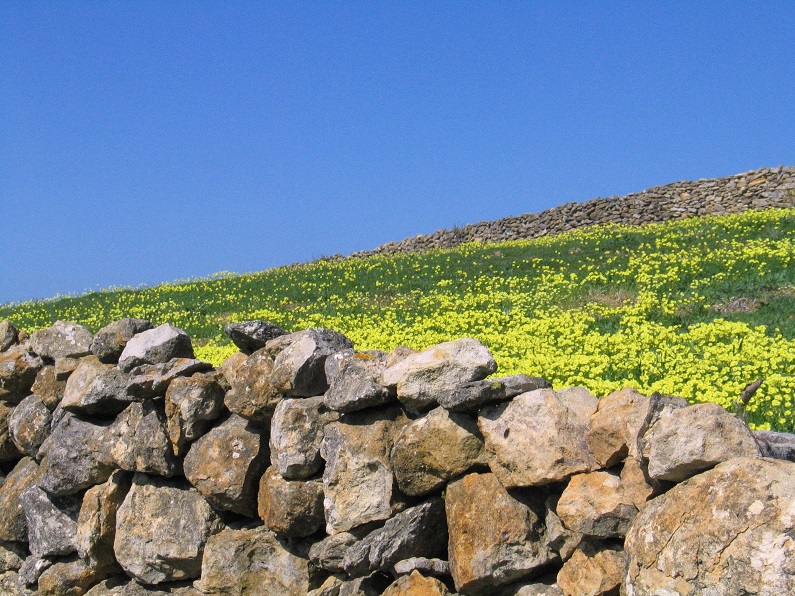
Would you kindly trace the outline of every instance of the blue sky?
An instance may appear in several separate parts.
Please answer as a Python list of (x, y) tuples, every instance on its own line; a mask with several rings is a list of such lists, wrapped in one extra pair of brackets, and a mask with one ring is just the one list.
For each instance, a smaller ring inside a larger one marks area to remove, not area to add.
[(151, 284), (227, 271), (246, 272), (372, 247), (419, 233), (545, 209), (566, 202), (623, 194), (679, 180), (724, 176), (764, 166), (795, 165), (795, 2), (778, 2), (225, 2), (177, 1), (35, 2), (19, 0), (0, 5), (0, 218), (3, 246), (0, 256), (0, 303), (127, 285)]

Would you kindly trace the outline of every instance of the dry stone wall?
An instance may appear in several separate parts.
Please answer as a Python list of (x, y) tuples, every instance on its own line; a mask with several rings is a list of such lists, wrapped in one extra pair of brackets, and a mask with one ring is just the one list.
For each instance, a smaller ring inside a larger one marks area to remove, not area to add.
[(8, 322), (0, 323), (0, 498), (0, 594), (91, 595), (432, 595), (763, 594), (795, 594), (795, 435), (749, 431), (737, 417), (712, 404), (691, 405), (677, 396), (641, 395), (630, 387), (599, 399), (582, 388), (553, 388), (545, 379), (523, 375), (496, 377), (497, 364), (486, 346), (466, 337), (417, 352), (401, 347), (390, 354), (357, 350), (343, 334), (323, 328), (290, 333), (261, 320), (229, 325), (226, 331), (240, 349), (217, 369), (194, 358), (190, 337), (172, 326), (129, 319), (111, 324), (93, 335), (80, 325), (62, 322), (28, 336)]
[(702, 215), (738, 213), (748, 210), (760, 210), (768, 208), (795, 207), (795, 166), (783, 166), (776, 168), (764, 168), (724, 178), (677, 182), (620, 197), (598, 198), (584, 202), (571, 202), (542, 212), (509, 217), (495, 221), (472, 224), (450, 230), (443, 230), (427, 235), (419, 235), (396, 242), (387, 243), (372, 250), (353, 253), (353, 257), (446, 248), (473, 241), (488, 242), (537, 238), (587, 226), (612, 223), (634, 225), (656, 223)]

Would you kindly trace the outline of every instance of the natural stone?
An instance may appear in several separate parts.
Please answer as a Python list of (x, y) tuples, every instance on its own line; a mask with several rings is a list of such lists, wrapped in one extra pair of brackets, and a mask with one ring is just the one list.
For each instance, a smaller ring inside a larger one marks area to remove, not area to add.
[(19, 577), (20, 585), (28, 586), (32, 586), (36, 584), (41, 574), (53, 564), (54, 558), (42, 558), (34, 555), (30, 555), (25, 560), (19, 570), (18, 578)]
[(608, 468), (622, 461), (629, 455), (638, 457), (637, 444), (649, 407), (649, 399), (632, 388), (626, 388), (599, 399), (597, 409), (592, 417), (588, 434), (588, 444), (596, 460), (600, 467)]
[(94, 586), (84, 596), (201, 596), (200, 592), (191, 586), (191, 581), (170, 582), (166, 585), (160, 585), (156, 587), (148, 585), (143, 585), (125, 576), (115, 576), (105, 580)]
[(450, 480), (465, 473), (477, 464), (484, 463), (483, 440), (474, 418), (462, 413), (450, 412), (443, 408), (439, 407), (422, 417), (412, 421), (401, 430), (396, 439), (392, 453), (392, 460), (396, 479), (401, 490), (408, 495), (416, 496), (427, 494), (440, 489)]
[(445, 576), (449, 575), (449, 562), (438, 558), (416, 557), (411, 557), (395, 563), (392, 569), (395, 575), (406, 575), (415, 570), (426, 576), (431, 575)]
[(186, 477), (208, 500), (217, 509), (236, 512), (253, 518), (257, 517), (257, 500), (258, 482), (266, 467), (269, 460), (267, 438), (259, 427), (254, 423), (232, 414), (228, 419), (208, 432), (193, 443), (184, 459), (184, 472)]
[(383, 596), (445, 596), (450, 594), (445, 585), (437, 579), (429, 577), (423, 577), (418, 571), (414, 570), (409, 575), (405, 575), (399, 578), (383, 592)]
[(2, 320), (0, 323), (0, 352), (4, 352), (14, 345), (18, 344), (19, 331), (9, 320)]
[(128, 342), (136, 335), (145, 331), (152, 329), (152, 324), (147, 320), (130, 318), (126, 318), (111, 323), (101, 328), (94, 336), (90, 349), (100, 362), (113, 364), (117, 363)]
[(386, 589), (391, 583), (391, 578), (382, 572), (376, 571), (368, 576), (355, 579), (343, 582), (330, 591), (321, 592), (318, 596), (352, 596), (381, 596)]
[(200, 577), (205, 544), (209, 536), (220, 529), (220, 523), (217, 516), (199, 492), (167, 479), (136, 473), (133, 478), (132, 486), (117, 514), (114, 548), (116, 559), (128, 575), (142, 583), (151, 584)]
[(556, 576), (547, 575), (528, 581), (515, 583), (505, 587), (497, 593), (497, 596), (565, 596), (563, 590), (557, 585)]
[(275, 468), (270, 467), (263, 475), (260, 481), (258, 499), (258, 514), (268, 528), (277, 534), (288, 537), (305, 537), (313, 534), (322, 528), (325, 522), (323, 504), (323, 485), (319, 480), (299, 481), (284, 479)]
[(164, 396), (171, 382), (177, 378), (212, 369), (212, 364), (189, 358), (174, 358), (165, 363), (146, 364), (135, 367), (130, 371), (130, 378), (126, 388), (129, 394), (138, 398), (144, 398)]
[(89, 357), (82, 360), (66, 382), (63, 397), (60, 403), (61, 407), (69, 411), (83, 413), (87, 415), (107, 417), (112, 416), (123, 410), (129, 403), (131, 399), (127, 391), (128, 377), (115, 366), (111, 364), (103, 364), (95, 357)]
[(526, 392), (544, 388), (552, 388), (551, 384), (547, 379), (520, 374), (507, 377), (487, 379), (463, 383), (454, 388), (450, 391), (439, 394), (437, 400), (441, 406), (451, 411), (470, 412), (475, 412), (485, 404), (506, 400)]
[(603, 538), (623, 538), (628, 528), (638, 511), (631, 499), (625, 495), (619, 475), (606, 470), (574, 475), (558, 501), (556, 512), (567, 528), (580, 533)]
[(52, 415), (39, 396), (31, 395), (21, 401), (13, 410), (8, 418), (8, 426), (12, 439), (22, 453), (35, 457), (41, 445), (50, 433), (50, 426)]
[(51, 327), (33, 332), (30, 338), (30, 350), (42, 357), (52, 360), (62, 357), (81, 357), (91, 353), (92, 334), (84, 326), (69, 322), (57, 321)]
[(347, 551), (362, 538), (362, 534), (365, 534), (360, 527), (350, 532), (343, 531), (327, 537), (313, 544), (310, 548), (309, 553), (309, 557), (313, 564), (323, 569), (333, 572), (342, 572), (344, 569), (343, 564)]
[(763, 430), (752, 432), (760, 448), (763, 456), (795, 462), (795, 434)]
[(26, 457), (19, 461), (0, 488), (0, 540), (12, 542), (28, 542), (27, 526), (21, 497), (24, 491), (37, 481), (39, 473), (39, 467), (32, 458)]
[(190, 338), (185, 332), (169, 324), (164, 324), (157, 327), (138, 333), (128, 341), (119, 358), (118, 365), (121, 370), (127, 372), (140, 365), (165, 363), (174, 358), (184, 358), (191, 359), (195, 358)]
[(255, 320), (238, 323), (231, 323), (224, 326), (224, 331), (238, 348), (245, 354), (250, 354), (264, 347), (268, 341), (277, 337), (288, 334), (288, 333), (275, 324), (268, 321)]
[(640, 461), (632, 457), (626, 459), (623, 466), (621, 467), (620, 476), (621, 485), (625, 496), (640, 511), (651, 498), (664, 492), (664, 487), (660, 484), (666, 484), (649, 479), (646, 475)]
[(400, 401), (410, 410), (417, 411), (437, 405), (438, 396), (453, 391), (463, 383), (481, 380), (497, 370), (497, 365), (489, 350), (478, 341), (470, 338), (465, 338), (443, 343), (407, 357), (398, 363), (386, 369), (382, 375), (381, 383), (388, 388), (395, 390)]
[(284, 399), (276, 406), (271, 423), (270, 446), (271, 462), (281, 475), (289, 479), (299, 479), (311, 477), (321, 470), (323, 463), (320, 453), (325, 425), (339, 418), (337, 414), (326, 409), (323, 396), (295, 399)]
[(583, 534), (574, 530), (567, 528), (556, 512), (560, 495), (555, 494), (548, 497), (545, 502), (546, 509), (545, 522), (546, 533), (545, 534), (545, 544), (559, 555), (560, 559), (564, 561), (568, 559), (579, 545), (583, 538)]
[(574, 474), (594, 470), (596, 463), (586, 440), (591, 416), (596, 410), (598, 400), (586, 390), (581, 388), (574, 388), (561, 391), (543, 389), (521, 394), (509, 402), (483, 407), (477, 423), (485, 439), (486, 457), (490, 467), (504, 487), (532, 486), (561, 481)]
[(232, 389), (227, 392), (224, 401), (227, 408), (232, 412), (246, 418), (265, 424), (269, 424), (274, 410), (283, 397), (270, 381), (274, 365), (273, 360), (269, 353), (264, 348), (253, 353), (242, 363), (225, 373)]
[(66, 384), (66, 379), (62, 380), (58, 378), (58, 374), (54, 365), (45, 365), (37, 374), (34, 382), (31, 388), (31, 392), (39, 396), (48, 409), (54, 410), (60, 402), (64, 395)]
[(618, 590), (621, 583), (627, 557), (620, 544), (616, 543), (586, 540), (582, 543), (569, 560), (564, 563), (557, 577), (557, 583), (567, 596), (603, 596), (618, 594)]
[(105, 483), (88, 489), (84, 495), (78, 516), (75, 540), (75, 546), (80, 557), (91, 562), (92, 566), (98, 569), (114, 569), (118, 567), (115, 558), (113, 548), (115, 538), (117, 513), (131, 486), (131, 474), (117, 469)]
[(44, 365), (43, 359), (27, 351), (24, 346), (17, 346), (0, 353), (0, 399), (10, 404), (15, 404), (28, 395), (39, 371)]
[(183, 456), (187, 450), (188, 444), (203, 435), (214, 420), (220, 416), (223, 408), (224, 391), (214, 374), (195, 374), (190, 377), (177, 377), (170, 383), (165, 396), (165, 411), (167, 418), (168, 436), (176, 456)]
[(43, 571), (38, 580), (38, 594), (42, 596), (79, 596), (84, 594), (97, 579), (97, 572), (83, 560), (76, 558), (72, 560), (56, 562), (50, 567)]
[(75, 538), (77, 527), (76, 522), (80, 507), (80, 498), (73, 496), (59, 498), (50, 496), (38, 486), (33, 485), (29, 487), (22, 493), (21, 498), (28, 530), (28, 539), (30, 552), (38, 558), (69, 554), (76, 551)]
[(9, 418), (13, 412), (13, 408), (9, 408), (6, 404), (0, 401), (0, 462), (14, 461), (20, 458), (21, 454), (16, 444), (14, 443), (9, 425)]
[(21, 566), (26, 556), (26, 550), (21, 543), (10, 542), (4, 541), (0, 541), (0, 575), (9, 571), (18, 570)]
[(375, 354), (368, 352), (355, 352), (343, 358), (339, 364), (339, 369), (324, 396), (324, 403), (329, 409), (341, 412), (348, 412), (386, 404), (395, 399), (380, 382), (380, 377), (386, 367), (386, 354)]

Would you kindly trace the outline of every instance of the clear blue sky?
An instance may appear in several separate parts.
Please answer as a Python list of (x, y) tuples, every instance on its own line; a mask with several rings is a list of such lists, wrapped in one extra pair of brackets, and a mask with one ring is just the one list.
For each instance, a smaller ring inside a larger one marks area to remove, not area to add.
[(0, 2), (0, 303), (123, 285), (150, 284), (226, 271), (245, 272), (368, 248), (419, 233), (541, 210), (566, 202), (627, 193), (678, 180), (724, 176), (760, 167), (795, 164), (795, 2), (457, 2), (373, 2), (29, 1)]

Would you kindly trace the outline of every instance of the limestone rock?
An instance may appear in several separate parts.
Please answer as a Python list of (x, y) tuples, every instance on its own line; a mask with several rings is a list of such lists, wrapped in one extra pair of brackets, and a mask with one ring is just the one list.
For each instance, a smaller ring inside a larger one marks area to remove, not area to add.
[(224, 326), (224, 331), (238, 348), (245, 354), (250, 354), (264, 347), (268, 341), (288, 333), (270, 321), (253, 320), (239, 323), (231, 323)]
[(21, 498), (28, 530), (29, 549), (33, 555), (39, 558), (70, 554), (76, 551), (75, 540), (77, 526), (76, 522), (80, 507), (80, 498), (73, 496), (59, 498), (50, 496), (38, 486), (33, 485), (29, 487), (22, 493)]
[(9, 428), (9, 418), (13, 412), (13, 408), (9, 408), (6, 404), (0, 401), (0, 462), (4, 462), (13, 461), (19, 459), (22, 455), (13, 440), (11, 432)]
[(643, 455), (648, 458), (648, 472), (651, 479), (679, 482), (693, 475), (708, 469), (720, 462), (736, 457), (752, 457), (760, 455), (759, 449), (751, 433), (736, 416), (727, 412), (719, 405), (712, 403), (704, 403), (675, 410), (655, 423), (644, 437), (646, 449)]
[(303, 596), (320, 584), (322, 577), (304, 554), (290, 546), (264, 527), (239, 530), (225, 529), (208, 540), (205, 550), (200, 581), (194, 584), (201, 593), (229, 596), (246, 596), (254, 594), (288, 596)]
[(66, 384), (66, 379), (61, 380), (54, 365), (45, 365), (37, 374), (34, 382), (31, 388), (31, 392), (39, 396), (48, 409), (54, 410), (60, 402), (64, 395)]
[(0, 574), (14, 570), (18, 570), (21, 566), (26, 556), (26, 550), (21, 543), (10, 542), (4, 541), (0, 541)]
[(499, 596), (565, 596), (564, 592), (558, 585), (555, 576), (546, 575), (526, 582), (518, 582), (505, 587), (496, 594)]
[(128, 377), (112, 364), (104, 364), (95, 358), (84, 358), (67, 380), (63, 397), (61, 401), (61, 407), (72, 412), (81, 412), (87, 415), (108, 417), (116, 414), (124, 409), (129, 403), (131, 399), (127, 391)]
[(93, 337), (89, 330), (81, 325), (57, 320), (51, 327), (34, 332), (30, 338), (30, 349), (41, 357), (53, 360), (60, 357), (80, 357), (90, 354)]
[(310, 548), (309, 553), (309, 557), (313, 564), (320, 568), (333, 572), (342, 572), (344, 569), (343, 564), (346, 554), (350, 548), (360, 540), (365, 533), (360, 527), (350, 532), (343, 531), (327, 537), (313, 544)]
[(377, 569), (388, 570), (400, 561), (410, 557), (435, 557), (445, 553), (448, 539), (445, 516), (444, 501), (440, 498), (435, 498), (420, 505), (407, 509), (388, 520), (383, 527), (372, 532), (363, 539), (348, 549), (343, 564), (345, 571), (352, 576), (364, 575)]
[(415, 570), (426, 576), (432, 575), (439, 576), (445, 576), (449, 575), (449, 562), (438, 558), (416, 557), (410, 557), (410, 558), (402, 560), (395, 564), (392, 569), (395, 575), (407, 575)]
[(509, 584), (523, 578), (538, 575), (544, 567), (557, 559), (557, 555), (545, 545), (543, 517), (544, 513), (543, 495), (535, 496), (533, 492), (511, 495), (504, 489), (494, 474), (470, 474), (448, 485), (445, 502), (449, 534), (450, 569), (457, 591), (473, 596), (493, 594), (497, 586)]
[(181, 376), (189, 376), (195, 373), (207, 371), (213, 367), (210, 363), (190, 358), (174, 358), (165, 363), (147, 364), (134, 367), (130, 372), (130, 378), (127, 385), (127, 393), (140, 399), (153, 397), (164, 396), (170, 383)]
[(437, 401), (443, 407), (451, 411), (470, 412), (475, 412), (484, 405), (494, 402), (502, 401), (533, 390), (553, 387), (547, 379), (520, 374), (507, 377), (487, 379), (463, 383), (449, 391), (438, 395)]
[(10, 404), (15, 404), (28, 395), (38, 372), (45, 364), (39, 356), (30, 353), (22, 346), (17, 346), (0, 353), (0, 399)]
[(23, 492), (38, 480), (39, 467), (32, 458), (26, 457), (21, 459), (7, 477), (0, 489), (0, 540), (14, 542), (27, 542), (27, 528), (21, 496)]
[(283, 477), (290, 479), (302, 479), (315, 475), (323, 467), (323, 460), (319, 454), (323, 439), (323, 431), (326, 425), (339, 417), (325, 408), (323, 395), (311, 398), (284, 399), (276, 407), (271, 423), (270, 445), (271, 463)]
[(90, 349), (102, 363), (116, 364), (127, 344), (135, 335), (152, 329), (152, 324), (147, 320), (130, 318), (126, 318), (111, 323), (100, 329), (94, 336)]
[(42, 558), (34, 555), (30, 555), (25, 560), (19, 570), (19, 578), (21, 585), (28, 586), (33, 586), (38, 580), (41, 574), (53, 564), (53, 558)]
[(325, 359), (332, 354), (353, 347), (352, 342), (342, 334), (328, 329), (309, 329), (304, 331), (282, 336), (269, 341), (264, 348), (274, 354), (274, 364), (270, 382), (282, 394), (299, 397), (307, 397), (323, 394), (328, 387), (325, 371)]
[(167, 390), (165, 400), (165, 411), (168, 421), (167, 425), (169, 439), (176, 455), (181, 456), (185, 454), (188, 444), (203, 435), (214, 421), (220, 416), (223, 409), (224, 390), (214, 375), (196, 374), (190, 377), (178, 377), (171, 382)]
[(262, 430), (254, 423), (232, 414), (228, 419), (208, 432), (193, 443), (184, 459), (184, 472), (186, 477), (208, 500), (217, 509), (231, 511), (255, 518), (257, 514), (257, 494), (259, 480), (267, 465), (269, 458), (267, 439)]
[(14, 409), (8, 417), (8, 426), (12, 439), (22, 453), (35, 457), (41, 445), (50, 433), (50, 426), (52, 415), (50, 411), (44, 404), (38, 395), (30, 395), (21, 401)]
[(6, 351), (10, 348), (18, 343), (19, 331), (9, 320), (2, 320), (0, 323), (0, 353)]
[(428, 494), (442, 488), (450, 480), (465, 473), (474, 466), (484, 462), (484, 443), (475, 419), (465, 414), (448, 411), (440, 406), (422, 417), (412, 421), (401, 430), (396, 439), (392, 453), (392, 460), (396, 479), (401, 490), (408, 495), (416, 496)]
[(386, 404), (395, 399), (380, 382), (380, 377), (386, 367), (386, 354), (375, 354), (367, 352), (355, 352), (343, 358), (339, 364), (339, 369), (324, 396), (324, 402), (329, 409), (341, 412), (348, 412)]
[(571, 475), (595, 469), (596, 463), (587, 443), (586, 439), (592, 413), (596, 411), (597, 399), (583, 388), (574, 388), (561, 391), (543, 389), (521, 394), (510, 402), (484, 407), (479, 414), (478, 425), (485, 439), (486, 457), (490, 467), (505, 488), (541, 485), (563, 480)]
[(588, 444), (596, 460), (600, 467), (608, 468), (620, 462), (630, 455), (637, 457), (637, 445), (649, 406), (649, 399), (632, 388), (626, 388), (599, 399), (597, 409), (592, 417), (588, 434)]
[(649, 429), (661, 419), (668, 416), (675, 411), (689, 406), (688, 402), (683, 398), (675, 396), (663, 395), (654, 392), (649, 398), (648, 410), (644, 419), (644, 422), (639, 432), (640, 436), (637, 443), (636, 451), (634, 457), (641, 460), (646, 459), (645, 464), (648, 464), (648, 458), (643, 455), (648, 453), (647, 436)]
[(385, 387), (396, 390), (398, 398), (409, 410), (416, 411), (422, 410), (437, 404), (438, 396), (455, 391), (462, 383), (481, 380), (497, 370), (497, 365), (489, 350), (478, 341), (470, 338), (465, 338), (456, 341), (446, 342), (409, 356), (384, 371), (381, 382)]
[(245, 418), (265, 424), (269, 424), (274, 410), (283, 397), (270, 381), (274, 365), (273, 360), (269, 353), (264, 348), (251, 354), (245, 361), (226, 373), (232, 389), (226, 394), (224, 402), (227, 408), (232, 412)]
[(84, 596), (202, 596), (199, 591), (193, 588), (190, 581), (170, 582), (159, 589), (152, 586), (143, 585), (129, 578), (125, 576), (115, 576), (105, 580), (94, 586)]
[(382, 410), (365, 410), (348, 414), (326, 426), (321, 453), (326, 462), (323, 478), (325, 498), (324, 503), (328, 534), (350, 529), (368, 522), (388, 519), (393, 514), (392, 505), (394, 480), (389, 456), (396, 435), (408, 420), (399, 408), (393, 407)]
[(205, 544), (209, 536), (220, 529), (220, 520), (198, 491), (188, 488), (177, 482), (138, 473), (133, 476), (132, 486), (117, 514), (114, 548), (116, 559), (128, 575), (142, 583), (153, 584), (200, 577)]
[(174, 358), (186, 358), (191, 359), (195, 357), (189, 336), (183, 331), (169, 324), (165, 324), (139, 333), (129, 340), (120, 355), (118, 365), (121, 370), (127, 372), (137, 366), (145, 364), (154, 364), (165, 363)]
[(620, 478), (617, 474), (607, 471), (597, 471), (573, 476), (559, 499), (556, 512), (567, 528), (583, 534), (604, 538), (623, 538), (628, 528), (638, 511), (630, 498), (625, 495)]
[(11, 571), (4, 574), (0, 574), (0, 594), (11, 596), (34, 596), (34, 592), (32, 592), (26, 588), (24, 582), (19, 577), (18, 572)]
[(371, 575), (343, 582), (329, 591), (320, 592), (318, 596), (352, 596), (381, 596), (385, 590), (391, 583), (391, 578), (380, 571), (375, 571)]
[(626, 459), (620, 471), (620, 478), (625, 497), (639, 510), (643, 508), (649, 500), (655, 496), (664, 492), (664, 487), (660, 484), (667, 484), (654, 481), (647, 477), (640, 462), (634, 458), (631, 457)]
[(795, 542), (792, 538), (795, 521), (795, 463), (769, 459), (735, 458), (691, 478), (649, 502), (635, 519), (626, 537), (625, 548), (629, 558), (624, 587), (627, 593), (642, 596), (657, 594), (711, 594), (720, 585), (720, 594), (795, 594)]
[(43, 572), (38, 579), (38, 593), (42, 596), (75, 596), (84, 594), (97, 579), (97, 572), (82, 560), (75, 558), (71, 560), (57, 562)]
[(763, 456), (795, 462), (795, 434), (762, 430), (758, 431), (752, 433), (761, 449)]
[(129, 473), (117, 469), (105, 483), (88, 489), (84, 495), (78, 516), (75, 540), (75, 546), (80, 557), (91, 562), (93, 567), (100, 569), (117, 569), (113, 548), (115, 538), (117, 513), (131, 486), (131, 477)]
[(583, 534), (574, 530), (567, 528), (563, 523), (557, 513), (557, 507), (560, 496), (556, 494), (548, 497), (545, 502), (546, 509), (545, 522), (546, 531), (545, 538), (545, 544), (551, 549), (559, 555), (560, 559), (564, 561), (571, 557), (574, 551), (579, 545), (583, 539)]
[(627, 557), (620, 544), (616, 543), (592, 541), (585, 541), (564, 564), (557, 576), (557, 583), (566, 595), (577, 596), (605, 596), (617, 593), (621, 583)]
[(400, 577), (383, 592), (383, 596), (445, 596), (450, 594), (445, 585), (437, 579), (423, 576), (415, 569), (411, 574)]
[[(324, 367), (326, 378), (329, 387), (334, 384), (336, 378), (339, 374), (344, 363), (345, 363), (357, 352), (352, 348), (348, 348), (329, 355), (325, 360)], [(378, 354), (383, 354), (382, 352), (378, 352)]]
[(279, 535), (294, 538), (310, 536), (324, 527), (323, 492), (322, 482), (316, 480), (304, 481), (286, 480), (273, 468), (268, 468), (260, 480), (258, 500), (258, 513), (267, 528)]

